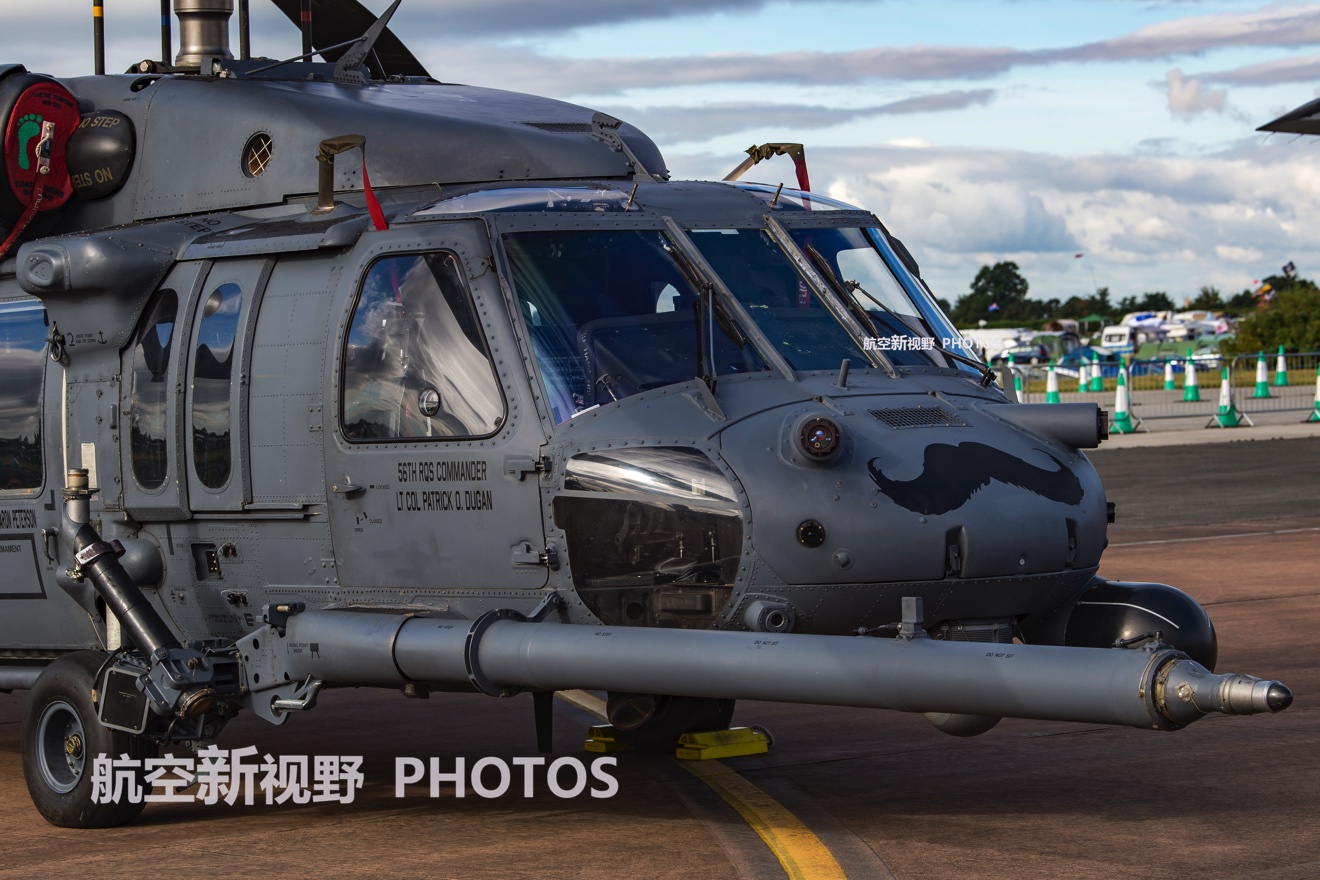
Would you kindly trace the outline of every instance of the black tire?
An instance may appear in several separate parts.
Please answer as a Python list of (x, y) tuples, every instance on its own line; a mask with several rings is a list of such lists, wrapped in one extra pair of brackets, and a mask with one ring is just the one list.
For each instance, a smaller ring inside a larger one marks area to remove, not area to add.
[[(93, 803), (93, 759), (100, 754), (116, 758), (124, 754), (139, 760), (156, 755), (154, 744), (143, 738), (101, 726), (93, 702), (94, 678), (107, 656), (97, 651), (80, 651), (63, 656), (45, 669), (34, 685), (25, 708), (22, 733), (22, 763), (28, 790), (38, 812), (54, 826), (76, 828), (103, 828), (127, 824), (141, 813), (144, 803)], [(144, 768), (135, 772), (140, 786), (145, 775)]]
[(673, 753), (682, 734), (690, 732), (728, 729), (732, 719), (737, 701), (730, 699), (700, 698), (663, 695), (646, 695), (610, 692), (607, 701), (607, 715), (620, 741), (640, 751), (650, 753)]

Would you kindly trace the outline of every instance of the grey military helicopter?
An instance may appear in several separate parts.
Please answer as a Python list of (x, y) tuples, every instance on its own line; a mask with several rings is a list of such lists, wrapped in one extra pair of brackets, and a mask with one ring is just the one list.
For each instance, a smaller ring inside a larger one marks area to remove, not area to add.
[(181, 49), (117, 75), (97, 74), (62, 80), (0, 65), (0, 230), (0, 560), (0, 689), (30, 689), (21, 740), (25, 775), (35, 807), (54, 825), (94, 828), (132, 821), (141, 804), (94, 803), (89, 779), (94, 755), (152, 755), (162, 743), (207, 743), (242, 709), (280, 725), (335, 685), (532, 695), (543, 749), (555, 690), (604, 690), (618, 735), (641, 748), (670, 748), (679, 732), (728, 726), (737, 698), (919, 711), (948, 734), (976, 735), (1006, 716), (1177, 730), (1209, 713), (1280, 712), (1293, 698), (1280, 682), (1215, 672), (1215, 629), (1196, 602), (1169, 585), (1109, 582), (1096, 576), (1112, 510), (1084, 452), (1106, 438), (1106, 415), (1094, 406), (1011, 403), (983, 364), (965, 355), (906, 248), (872, 214), (808, 191), (739, 181), (756, 160), (786, 153), (806, 172), (800, 146), (757, 147), (725, 182), (670, 181), (660, 149), (638, 129), (602, 113), (546, 99), (435, 81), (386, 27), (353, 0), (276, 1), (304, 30), (304, 58), (250, 58), (246, 0), (239, 2), (240, 57), (228, 48), (233, 0), (174, 0)]

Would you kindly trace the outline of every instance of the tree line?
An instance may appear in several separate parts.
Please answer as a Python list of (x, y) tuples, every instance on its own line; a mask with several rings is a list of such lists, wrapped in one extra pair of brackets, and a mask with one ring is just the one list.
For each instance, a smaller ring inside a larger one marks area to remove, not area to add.
[(1140, 311), (1208, 310), (1239, 318), (1235, 339), (1220, 345), (1227, 351), (1254, 351), (1282, 346), (1293, 351), (1320, 351), (1320, 288), (1312, 281), (1292, 274), (1266, 277), (1260, 288), (1225, 297), (1215, 286), (1205, 286), (1184, 306), (1178, 306), (1166, 292), (1156, 291), (1120, 298), (1115, 302), (1108, 287), (1099, 287), (1093, 296), (1073, 296), (1066, 300), (1029, 298), (1029, 284), (1014, 261), (1002, 261), (990, 266), (983, 266), (972, 281), (968, 292), (951, 305), (943, 299), (940, 304), (959, 327), (974, 327), (984, 320), (990, 325), (1019, 326), (1042, 326), (1059, 319), (1081, 320), (1100, 318), (1108, 324), (1119, 319), (1123, 314)]

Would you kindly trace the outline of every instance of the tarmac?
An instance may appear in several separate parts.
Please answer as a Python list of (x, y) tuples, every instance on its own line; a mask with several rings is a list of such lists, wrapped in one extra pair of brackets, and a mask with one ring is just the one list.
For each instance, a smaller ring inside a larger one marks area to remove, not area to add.
[(1295, 439), (1320, 436), (1320, 422), (1304, 422), (1305, 412), (1283, 411), (1252, 414), (1255, 425), (1230, 428), (1207, 428), (1205, 416), (1145, 420), (1146, 430), (1128, 434), (1111, 433), (1109, 438), (1100, 445), (1103, 450), (1161, 447), (1269, 440)]
[[(425, 877), (720, 878), (1086, 878), (1310, 880), (1320, 875), (1320, 586), (1320, 426), (1280, 422), (1249, 428), (1203, 430), (1160, 424), (1149, 434), (1118, 436), (1089, 454), (1119, 512), (1100, 571), (1105, 577), (1175, 583), (1210, 611), (1220, 637), (1219, 669), (1276, 678), (1293, 688), (1296, 703), (1278, 716), (1209, 717), (1176, 734), (1078, 724), (1006, 720), (982, 736), (963, 739), (940, 734), (920, 716), (881, 711), (744, 702), (734, 723), (764, 726), (775, 738), (768, 754), (693, 765), (625, 752), (611, 771), (619, 786), (612, 797), (558, 797), (539, 779), (531, 798), (517, 784), (501, 797), (457, 796), (453, 784), (396, 787), (399, 758), (481, 761), (536, 755), (528, 696), (497, 700), (470, 694), (437, 694), (422, 702), (387, 692), (345, 689), (326, 693), (317, 709), (278, 728), (241, 716), (224, 732), (222, 747), (252, 746), (272, 755), (361, 755), (366, 783), (351, 804), (152, 804), (133, 826), (94, 832), (54, 829), (39, 818), (26, 798), (17, 745), (23, 694), (0, 695), (0, 878), (137, 876), (165, 871), (217, 878)], [(591, 694), (555, 703), (556, 757), (592, 758), (578, 747), (593, 716)]]

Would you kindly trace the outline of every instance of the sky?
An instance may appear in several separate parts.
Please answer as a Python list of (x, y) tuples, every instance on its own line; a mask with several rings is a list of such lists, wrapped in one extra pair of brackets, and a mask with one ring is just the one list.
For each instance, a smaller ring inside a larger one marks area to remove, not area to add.
[[(1320, 279), (1320, 138), (1258, 133), (1255, 128), (1320, 95), (1320, 2), (1250, 3), (1219, 0), (583, 0), (404, 0), (391, 25), (436, 79), (543, 94), (600, 109), (640, 126), (658, 143), (675, 178), (720, 179), (741, 161), (748, 146), (777, 140), (804, 143), (813, 188), (875, 212), (910, 249), (935, 293), (951, 302), (966, 293), (979, 268), (1005, 259), (1017, 262), (1033, 297), (1066, 299), (1106, 285), (1114, 299), (1162, 290), (1180, 302), (1207, 284), (1233, 295), (1293, 261), (1301, 275)], [(63, 77), (92, 73), (89, 0), (0, 1), (0, 61)], [(109, 70), (160, 54), (158, 0), (104, 0)], [(254, 54), (284, 59), (300, 52), (299, 33), (266, 0), (252, 0)], [(756, 166), (743, 179), (794, 185), (793, 163), (783, 157)], [(383, 11), (389, 0), (362, 0), (371, 10)]]

